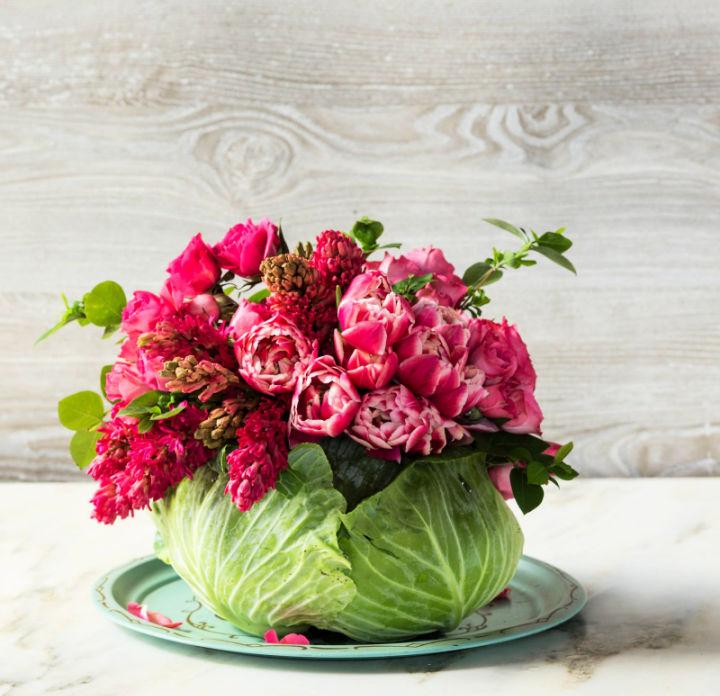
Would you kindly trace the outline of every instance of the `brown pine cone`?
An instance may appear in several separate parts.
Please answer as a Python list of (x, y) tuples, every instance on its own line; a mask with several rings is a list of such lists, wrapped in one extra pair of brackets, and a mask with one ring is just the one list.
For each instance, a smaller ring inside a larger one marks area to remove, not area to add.
[(296, 254), (289, 253), (267, 258), (262, 262), (260, 269), (263, 280), (271, 292), (293, 292), (302, 294), (317, 281), (317, 271), (310, 266), (307, 260)]

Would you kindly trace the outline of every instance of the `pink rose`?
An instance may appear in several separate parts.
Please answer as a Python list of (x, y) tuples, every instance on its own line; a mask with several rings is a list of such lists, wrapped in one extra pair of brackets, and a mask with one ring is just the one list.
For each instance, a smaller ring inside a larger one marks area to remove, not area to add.
[(353, 420), (359, 408), (360, 396), (344, 370), (336, 364), (332, 356), (326, 355), (312, 361), (304, 372), (298, 379), (292, 401), (290, 413), (290, 426), (299, 432), (315, 437), (338, 437), (345, 431)]
[(151, 387), (147, 385), (145, 377), (138, 371), (136, 366), (120, 360), (115, 363), (110, 371), (106, 374), (105, 381), (105, 391), (110, 402), (119, 402), (124, 405), (126, 405), (139, 396), (151, 390)]
[(504, 431), (517, 434), (541, 433), (542, 412), (534, 396), (532, 388), (528, 385), (524, 385), (513, 378), (505, 382), (494, 385), (486, 386), (487, 396), (479, 401), (478, 406), (485, 417), (508, 419), (500, 425)]
[(220, 309), (213, 295), (205, 293), (194, 297), (188, 302), (187, 309), (190, 314), (206, 318), (209, 323), (213, 323), (219, 319), (220, 315)]
[(128, 335), (138, 335), (152, 330), (157, 322), (172, 312), (172, 307), (165, 300), (151, 292), (143, 291), (135, 291), (131, 299), (124, 308), (122, 315), (121, 330)]
[(454, 267), (446, 260), (442, 250), (430, 246), (413, 250), (396, 258), (386, 252), (384, 257), (377, 267), (381, 272), (385, 273), (391, 286), (411, 275), (416, 276), (422, 276), (432, 272), (433, 278), (431, 283), (417, 293), (418, 298), (431, 298), (444, 305), (454, 307), (467, 292), (467, 287), (458, 276), (454, 275)]
[(243, 277), (258, 276), (261, 263), (266, 257), (277, 254), (280, 244), (278, 229), (273, 223), (265, 218), (256, 224), (249, 218), (246, 223), (240, 223), (229, 229), (222, 241), (215, 245), (214, 250), (221, 267)]
[(344, 342), (340, 332), (336, 330), (334, 335), (335, 351), (338, 361), (346, 370), (349, 378), (356, 387), (369, 390), (373, 390), (386, 386), (394, 376), (398, 365), (397, 355), (389, 349), (382, 355), (367, 353), (353, 348)]
[(207, 292), (220, 279), (220, 269), (211, 248), (202, 239), (201, 234), (197, 234), (191, 240), (183, 252), (169, 264), (167, 271), (170, 275), (170, 287), (185, 297), (190, 297)]
[(348, 432), (350, 437), (379, 456), (400, 461), (402, 452), (427, 455), (441, 452), (447, 444), (448, 438), (465, 442), (469, 437), (468, 432), (461, 426), (449, 419), (444, 418), (431, 404), (421, 397), (416, 397), (403, 385), (396, 385), (371, 392), (365, 395), (352, 425)]
[(488, 475), (493, 485), (500, 493), (505, 500), (513, 499), (514, 497), (510, 480), (510, 473), (515, 465), (511, 463), (509, 464), (492, 466), (488, 468)]
[(238, 301), (238, 306), (229, 324), (230, 332), (231, 337), (237, 340), (252, 327), (269, 319), (272, 313), (265, 303), (261, 303), (251, 302), (243, 298)]
[(317, 354), (317, 342), (311, 342), (297, 327), (293, 322), (279, 313), (262, 323), (254, 326), (240, 337), (234, 347), (238, 362), (240, 374), (251, 387), (262, 393), (269, 394), (290, 393), (294, 391), (298, 377)]
[(338, 306), (338, 319), (343, 339), (354, 348), (370, 354), (383, 355), (390, 346), (406, 335), (414, 320), (410, 304), (401, 296), (391, 292), (387, 282), (380, 274), (371, 272), (359, 275), (353, 280)]

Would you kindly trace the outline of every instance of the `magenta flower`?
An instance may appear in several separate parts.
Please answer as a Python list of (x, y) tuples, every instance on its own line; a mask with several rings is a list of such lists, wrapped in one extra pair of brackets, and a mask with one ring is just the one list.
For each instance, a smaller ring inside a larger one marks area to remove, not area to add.
[(192, 297), (206, 292), (216, 284), (220, 277), (220, 269), (212, 250), (202, 239), (202, 234), (197, 234), (191, 240), (182, 253), (168, 265), (167, 271), (170, 275), (169, 282), (170, 288), (185, 297)]
[(307, 637), (302, 634), (291, 633), (286, 635), (280, 640), (277, 633), (274, 629), (269, 629), (263, 636), (266, 643), (271, 644), (281, 644), (304, 645), (309, 645), (310, 643)]
[(364, 396), (354, 422), (348, 432), (350, 437), (378, 455), (399, 461), (402, 452), (423, 454), (438, 453), (444, 449), (449, 439), (464, 441), (469, 440), (469, 434), (464, 428), (453, 421), (444, 417), (427, 401), (421, 397), (417, 397), (408, 389), (400, 384), (368, 393)]
[(370, 272), (359, 275), (355, 278), (341, 300), (338, 309), (338, 319), (343, 339), (354, 348), (370, 354), (381, 355), (392, 345), (407, 334), (414, 321), (411, 306), (403, 297), (392, 292), (385, 278), (377, 272)]
[(394, 257), (386, 252), (383, 260), (374, 266), (386, 275), (391, 286), (411, 275), (422, 276), (432, 272), (433, 278), (431, 283), (417, 293), (417, 297), (433, 299), (440, 304), (454, 307), (467, 292), (467, 287), (454, 272), (454, 267), (446, 260), (442, 250), (429, 246), (410, 251), (398, 257)]
[(524, 385), (513, 378), (500, 384), (486, 386), (487, 396), (479, 401), (478, 406), (485, 417), (507, 419), (500, 427), (507, 432), (518, 434), (540, 434), (543, 415), (539, 405), (536, 400), (532, 388), (528, 385)]
[(244, 223), (237, 224), (228, 231), (222, 241), (215, 245), (214, 250), (221, 267), (244, 277), (258, 276), (261, 263), (266, 257), (275, 255), (278, 251), (280, 244), (278, 229), (273, 223), (266, 219), (256, 223), (249, 219)]
[(142, 333), (152, 330), (158, 321), (172, 313), (173, 308), (167, 301), (151, 292), (137, 290), (122, 312), (121, 330), (129, 336), (136, 336)]
[(298, 379), (292, 401), (290, 413), (290, 424), (292, 428), (306, 435), (319, 438), (324, 437), (339, 437), (348, 427), (355, 417), (360, 405), (360, 396), (344, 369), (338, 366), (332, 356), (326, 355), (312, 361), (306, 370)]
[(398, 364), (398, 357), (391, 349), (387, 349), (385, 353), (380, 355), (363, 352), (345, 344), (340, 332), (336, 330), (334, 336), (335, 352), (339, 363), (346, 369), (348, 377), (357, 388), (372, 390), (383, 387), (390, 383), (396, 372)]
[(182, 622), (173, 621), (166, 616), (159, 612), (151, 610), (150, 611), (146, 605), (139, 604), (135, 602), (129, 602), (127, 606), (127, 611), (134, 616), (148, 622), (167, 628), (177, 628), (182, 625)]
[(293, 393), (299, 375), (317, 354), (317, 342), (309, 340), (297, 327), (294, 323), (280, 314), (276, 314), (268, 320), (251, 328), (235, 344), (235, 351), (239, 365), (240, 374), (251, 387), (265, 394)]

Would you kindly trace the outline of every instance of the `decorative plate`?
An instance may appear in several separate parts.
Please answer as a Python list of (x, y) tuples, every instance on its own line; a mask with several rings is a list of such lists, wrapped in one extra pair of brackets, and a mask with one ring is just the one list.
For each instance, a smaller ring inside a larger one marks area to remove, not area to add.
[[(559, 569), (541, 561), (523, 555), (511, 584), (510, 599), (496, 600), (467, 617), (457, 629), (445, 634), (434, 634), (407, 641), (375, 644), (357, 643), (334, 634), (321, 633), (309, 634), (311, 646), (266, 644), (263, 639), (245, 634), (201, 605), (190, 589), (171, 567), (151, 555), (115, 569), (100, 579), (95, 586), (94, 597), (98, 606), (111, 620), (129, 629), (162, 639), (207, 648), (258, 655), (319, 659), (366, 659), (428, 654), (467, 649), (508, 641), (538, 633), (563, 623), (579, 612), (586, 603), (586, 593), (577, 581)], [(143, 621), (125, 610), (129, 602), (138, 602), (183, 624), (178, 628), (171, 629)]]

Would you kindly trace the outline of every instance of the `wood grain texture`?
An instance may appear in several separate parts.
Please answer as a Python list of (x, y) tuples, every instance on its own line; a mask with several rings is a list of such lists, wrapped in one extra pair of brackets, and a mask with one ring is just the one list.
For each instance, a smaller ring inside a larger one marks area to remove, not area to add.
[(492, 244), (510, 247), (512, 239), (478, 221), (489, 214), (540, 227), (567, 225), (577, 243), (571, 255), (580, 271), (578, 279), (548, 265), (514, 273), (493, 289), (490, 312), (518, 323), (536, 363), (547, 436), (576, 440), (575, 464), (590, 475), (720, 474), (720, 252), (717, 241), (720, 212), (720, 9), (715, 2), (607, 2), (415, 3), (319, 3), (112, 2), (74, 3), (33, 0), (0, 5), (0, 279), (0, 478), (59, 479), (76, 476), (66, 452), (67, 433), (55, 423), (55, 399), (78, 388), (95, 388), (97, 367), (111, 360), (116, 347), (74, 326), (33, 350), (32, 341), (60, 312), (59, 290), (75, 296), (108, 276), (129, 288), (158, 288), (166, 264), (198, 229), (215, 241), (231, 223), (250, 215), (280, 218), (291, 239), (307, 238), (327, 227), (347, 227), (361, 213), (383, 219), (389, 236), (407, 246), (435, 242), (461, 268), (485, 255)]

